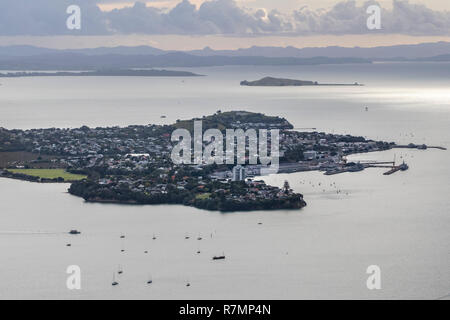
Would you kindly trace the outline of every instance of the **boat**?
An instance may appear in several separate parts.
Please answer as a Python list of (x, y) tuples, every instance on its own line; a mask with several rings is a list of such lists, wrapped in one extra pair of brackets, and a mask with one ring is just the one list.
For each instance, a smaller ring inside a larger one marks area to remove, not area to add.
[(112, 286), (116, 286), (120, 284), (115, 280), (115, 273), (113, 273), (113, 279)]
[(359, 172), (365, 170), (364, 165), (363, 165), (360, 163), (356, 164), (348, 167), (347, 171), (348, 170), (350, 172)]
[(384, 175), (390, 175), (398, 171), (405, 171), (409, 169), (409, 166), (404, 162), (399, 166), (395, 166), (390, 170), (389, 171), (384, 173)]
[(344, 173), (346, 172), (346, 169), (340, 168), (334, 168), (336, 169), (331, 169), (325, 172), (324, 175), (334, 175)]
[(401, 171), (405, 171), (409, 169), (409, 167), (404, 161), (403, 164), (402, 163), (399, 167)]
[(81, 232), (77, 230), (73, 229), (75, 230), (72, 230), (68, 233), (72, 235), (77, 235), (81, 234)]
[(213, 260), (225, 260), (226, 259), (225, 255), (221, 255), (223, 256), (215, 256), (214, 255)]

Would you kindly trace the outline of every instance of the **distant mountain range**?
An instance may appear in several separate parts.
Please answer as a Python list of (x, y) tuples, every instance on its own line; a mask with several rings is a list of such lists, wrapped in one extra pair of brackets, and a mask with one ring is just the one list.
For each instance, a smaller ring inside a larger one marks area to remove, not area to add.
[(285, 57), (308, 58), (321, 56), (333, 58), (339, 58), (348, 57), (368, 59), (411, 59), (424, 58), (441, 55), (450, 54), (450, 42), (437, 42), (435, 43), (426, 43), (414, 45), (406, 45), (384, 46), (368, 48), (356, 47), (351, 48), (335, 46), (303, 48), (301, 49), (293, 47), (258, 47), (256, 46), (244, 49), (215, 51), (207, 47), (202, 50), (191, 51), (187, 53), (203, 56), (219, 55), (226, 56), (254, 56), (277, 57)]
[(175, 52), (158, 55), (127, 55), (117, 54), (89, 55), (78, 53), (62, 52), (28, 56), (8, 57), (0, 57), (0, 70), (89, 70), (112, 69), (153, 68), (180, 67), (201, 67), (235, 65), (309, 65), (332, 64), (357, 63), (371, 63), (370, 60), (358, 58), (329, 58), (325, 57), (305, 58), (289, 58), (255, 57), (197, 56), (181, 52)]
[(213, 50), (207, 47), (201, 50), (185, 51), (166, 51), (148, 46), (126, 47), (101, 47), (97, 48), (60, 50), (30, 46), (12, 46), (0, 47), (0, 69), (23, 70), (43, 70), (50, 69), (67, 70), (112, 68), (159, 67), (190, 67), (236, 65), (306, 65), (352, 63), (370, 63), (374, 61), (450, 61), (450, 42), (438, 42), (413, 45), (404, 45), (364, 48), (357, 47), (351, 48), (342, 47), (306, 48), (300, 49), (292, 47), (252, 47), (244, 49), (230, 50)]

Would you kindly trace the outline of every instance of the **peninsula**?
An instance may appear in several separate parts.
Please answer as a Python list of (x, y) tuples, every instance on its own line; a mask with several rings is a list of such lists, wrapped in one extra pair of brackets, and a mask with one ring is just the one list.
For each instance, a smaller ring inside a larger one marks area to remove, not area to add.
[[(301, 194), (293, 191), (287, 182), (281, 189), (254, 178), (261, 175), (263, 166), (259, 164), (236, 166), (223, 163), (208, 164), (203, 162), (195, 164), (173, 163), (171, 153), (180, 141), (173, 142), (171, 136), (176, 129), (193, 130), (194, 122), (201, 120), (203, 124), (203, 133), (212, 128), (221, 133), (231, 130), (279, 130), (280, 173), (318, 170), (328, 175), (356, 172), (379, 165), (375, 163), (353, 163), (346, 160), (346, 155), (386, 150), (398, 147), (424, 149), (428, 147), (413, 144), (402, 146), (387, 142), (369, 140), (363, 137), (316, 132), (298, 132), (285, 118), (243, 111), (224, 112), (218, 111), (213, 115), (187, 120), (177, 120), (173, 125), (133, 125), (126, 127), (86, 127), (66, 129), (57, 128), (22, 130), (8, 130), (0, 127), (0, 177), (44, 183), (70, 182), (69, 194), (83, 198), (87, 202), (136, 204), (179, 204), (208, 210), (225, 212), (281, 209), (292, 210), (303, 208), (306, 204)], [(202, 146), (205, 151), (209, 143), (203, 140)], [(246, 149), (246, 157), (250, 157), (250, 149)], [(408, 170), (406, 164), (398, 170)], [(254, 140), (248, 136), (248, 145)], [(389, 168), (396, 168), (393, 163)]]
[(287, 79), (270, 77), (266, 77), (259, 80), (253, 81), (249, 81), (245, 80), (241, 82), (241, 86), (363, 86), (359, 83), (347, 84), (321, 84), (316, 81), (311, 81), (299, 80)]
[(124, 77), (128, 76), (133, 77), (197, 77), (203, 75), (196, 74), (191, 72), (183, 71), (161, 70), (154, 69), (148, 70), (119, 69), (117, 70), (111, 69), (109, 70), (100, 70), (92, 71), (72, 72), (67, 71), (51, 72), (18, 72), (0, 73), (0, 78), (8, 78), (31, 77), (87, 77), (85, 76), (101, 77), (105, 76), (112, 77)]

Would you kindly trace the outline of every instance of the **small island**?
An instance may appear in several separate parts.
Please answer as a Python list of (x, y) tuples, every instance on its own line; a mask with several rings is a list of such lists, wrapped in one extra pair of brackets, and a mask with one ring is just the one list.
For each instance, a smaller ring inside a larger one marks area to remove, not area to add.
[(363, 86), (356, 82), (352, 84), (321, 84), (316, 81), (311, 81), (299, 80), (287, 79), (270, 77), (266, 77), (259, 80), (253, 81), (249, 81), (245, 80), (240, 83), (241, 86), (279, 86), (277, 87), (286, 86)]
[(181, 77), (198, 77), (203, 75), (196, 74), (191, 72), (183, 71), (161, 70), (154, 69), (148, 70), (119, 69), (112, 69), (110, 70), (97, 70), (93, 71), (71, 72), (67, 71), (51, 72), (18, 72), (0, 73), (0, 78), (9, 78), (32, 77), (86, 77), (90, 76), (95, 77), (103, 77), (107, 76), (112, 77)]

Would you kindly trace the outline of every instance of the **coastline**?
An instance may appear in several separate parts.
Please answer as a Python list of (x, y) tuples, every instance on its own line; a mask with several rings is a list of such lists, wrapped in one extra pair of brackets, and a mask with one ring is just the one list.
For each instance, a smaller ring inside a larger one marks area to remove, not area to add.
[[(241, 212), (249, 212), (268, 211), (287, 210), (292, 211), (299, 210), (307, 206), (307, 203), (303, 201), (298, 203), (298, 207), (274, 207), (264, 208), (262, 207), (258, 209), (253, 208), (251, 209), (247, 209), (243, 208), (235, 210), (219, 210), (221, 209), (214, 210), (205, 208), (200, 206), (183, 204), (184, 203), (166, 203), (164, 202), (151, 204), (139, 203), (135, 201), (122, 201), (111, 199), (107, 199), (95, 198), (93, 199), (84, 199), (85, 203), (90, 203), (119, 205), (142, 206), (149, 206), (170, 205), (177, 206), (190, 207), (210, 212), (228, 213)], [(68, 192), (71, 196), (79, 197), (79, 196), (72, 194)]]
[[(203, 134), (203, 130), (196, 132), (195, 123), (201, 120), (196, 118), (187, 120), (179, 120), (171, 125), (160, 125), (96, 128), (83, 127), (72, 129), (36, 129), (25, 131), (17, 131), (0, 128), (0, 146), (9, 156), (9, 161), (3, 161), (3, 167), (8, 167), (0, 171), (0, 176), (32, 182), (45, 183), (70, 183), (69, 194), (83, 198), (86, 202), (149, 205), (174, 204), (189, 206), (210, 211), (230, 212), (243, 211), (278, 210), (282, 209), (295, 210), (301, 209), (307, 205), (301, 193), (294, 193), (287, 180), (283, 188), (268, 185), (262, 180), (246, 179), (261, 175), (262, 164), (236, 166), (222, 162), (192, 164), (188, 162), (176, 163), (170, 155), (178, 148), (171, 136), (176, 130), (184, 130), (188, 134)], [(356, 163), (347, 161), (346, 156), (388, 150), (395, 148), (412, 148), (426, 150), (428, 146), (415, 144), (401, 145), (392, 142), (369, 140), (360, 136), (332, 134), (323, 132), (310, 132), (292, 131), (293, 126), (286, 118), (245, 111), (232, 111), (223, 113), (219, 110), (214, 114), (201, 118), (203, 129), (216, 129), (221, 133), (227, 128), (234, 130), (276, 129), (282, 131), (282, 140), (277, 142), (282, 151), (276, 173), (280, 174), (307, 171), (321, 171), (328, 175), (356, 172), (375, 167), (391, 169), (389, 174), (410, 169), (406, 163), (396, 167), (395, 161), (376, 162), (364, 161)], [(11, 151), (22, 151), (18, 154), (11, 155)], [(47, 169), (36, 169), (40, 166), (47, 166)], [(30, 153), (25, 160), (24, 152)], [(234, 171), (241, 170), (238, 177)]]

